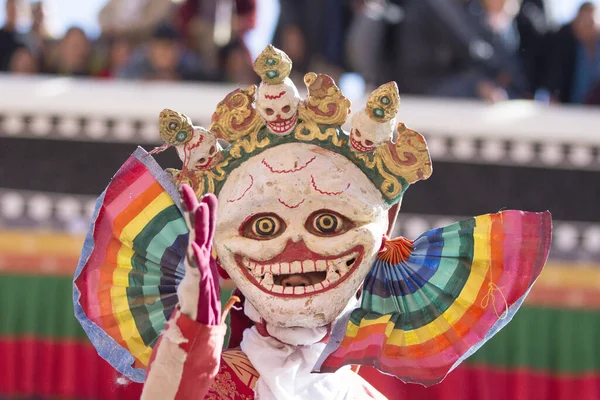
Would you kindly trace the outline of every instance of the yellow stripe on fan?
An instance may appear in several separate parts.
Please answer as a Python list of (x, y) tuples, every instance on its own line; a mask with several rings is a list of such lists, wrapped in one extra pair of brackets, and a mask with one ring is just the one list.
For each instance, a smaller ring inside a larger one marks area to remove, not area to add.
[(132, 249), (134, 239), (154, 217), (166, 208), (173, 204), (172, 200), (166, 192), (158, 196), (124, 227), (121, 233), (120, 239), (123, 244), (120, 249), (117, 258), (117, 265), (113, 273), (113, 280), (114, 286), (111, 290), (111, 298), (114, 315), (118, 322), (121, 334), (127, 344), (128, 348), (132, 355), (146, 365), (148, 364), (152, 350), (149, 346), (146, 346), (135, 323), (134, 317), (131, 313), (126, 290), (129, 285), (129, 274), (132, 269), (131, 260), (134, 253)]
[[(488, 240), (492, 224), (492, 219), (488, 214), (483, 216), (478, 216), (476, 220), (476, 227), (473, 233), (474, 239), (474, 246), (473, 263), (471, 266), (471, 272), (461, 292), (458, 297), (448, 309), (440, 316), (430, 323), (417, 329), (404, 332), (395, 330), (393, 331), (388, 340), (388, 344), (399, 345), (416, 345), (421, 344), (437, 336), (441, 335), (453, 326), (463, 317), (466, 312), (475, 302), (480, 292), (483, 283), (491, 265), (490, 260), (490, 241)], [(481, 237), (485, 239), (477, 239)]]
[(469, 276), (457, 300), (441, 315), (435, 320), (424, 326), (410, 331), (396, 330), (391, 330), (392, 324), (388, 324), (390, 316), (386, 315), (373, 320), (361, 320), (360, 327), (350, 322), (347, 329), (346, 336), (351, 338), (357, 336), (361, 328), (379, 324), (386, 324), (386, 332), (389, 336), (387, 343), (399, 346), (408, 346), (421, 344), (436, 336), (441, 335), (449, 329), (461, 319), (469, 308), (475, 303), (490, 267), (490, 243), (488, 239), (493, 221), (489, 215), (477, 217), (477, 223), (474, 233), (474, 247), (473, 262)]

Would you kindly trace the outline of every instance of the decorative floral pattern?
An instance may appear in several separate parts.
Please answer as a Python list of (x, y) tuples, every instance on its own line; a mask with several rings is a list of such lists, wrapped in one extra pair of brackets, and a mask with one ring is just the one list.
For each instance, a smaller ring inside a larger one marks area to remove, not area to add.
[(219, 371), (212, 384), (205, 398), (208, 400), (250, 400), (254, 399), (254, 387), (259, 376), (245, 354), (241, 350), (227, 350), (222, 354), (221, 365)]

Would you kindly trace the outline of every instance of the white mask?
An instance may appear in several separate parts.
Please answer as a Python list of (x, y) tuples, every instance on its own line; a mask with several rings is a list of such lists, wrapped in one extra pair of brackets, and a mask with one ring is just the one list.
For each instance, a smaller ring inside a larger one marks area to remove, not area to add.
[(380, 192), (360, 169), (343, 156), (310, 144), (291, 143), (274, 147), (248, 159), (232, 172), (219, 193), (219, 211), (214, 244), (220, 263), (267, 323), (281, 327), (300, 327), (312, 328), (327, 325), (340, 314), (357, 291), (369, 270), (388, 227), (388, 207)]

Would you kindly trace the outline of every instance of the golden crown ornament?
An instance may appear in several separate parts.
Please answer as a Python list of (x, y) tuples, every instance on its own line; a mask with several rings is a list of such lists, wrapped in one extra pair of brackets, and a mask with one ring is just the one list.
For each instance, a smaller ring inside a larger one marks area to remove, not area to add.
[[(289, 78), (292, 62), (284, 52), (270, 45), (257, 57), (254, 68), (263, 81), (258, 89), (256, 85), (230, 92), (217, 106), (208, 131), (191, 125), (189, 117), (174, 111), (164, 109), (159, 118), (160, 134), (166, 145), (185, 148), (195, 135), (201, 134), (212, 146), (195, 146), (185, 161), (186, 150), (179, 152), (185, 167), (182, 171), (168, 170), (180, 182), (189, 183), (200, 197), (208, 192), (218, 194), (230, 173), (246, 160), (268, 149), (288, 143), (312, 144), (344, 156), (359, 168), (379, 190), (389, 205), (398, 204), (409, 185), (428, 178), (433, 171), (426, 142), (420, 134), (395, 121), (400, 102), (397, 85), (393, 82), (382, 85), (370, 94), (365, 108), (353, 115), (350, 133), (341, 129), (350, 114), (351, 103), (342, 93), (331, 77), (324, 74), (307, 73), (304, 78), (308, 94), (305, 99), (300, 99), (296, 88)], [(218, 145), (217, 139), (227, 142), (228, 146), (222, 150)], [(201, 165), (189, 165), (189, 159), (202, 160)], [(393, 141), (394, 129), (398, 138)], [(269, 120), (276, 113), (275, 119)]]

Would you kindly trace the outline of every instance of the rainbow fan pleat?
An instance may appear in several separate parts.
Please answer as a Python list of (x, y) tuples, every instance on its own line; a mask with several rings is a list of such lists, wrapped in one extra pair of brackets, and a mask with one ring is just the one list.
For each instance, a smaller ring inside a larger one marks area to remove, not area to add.
[(517, 211), (505, 211), (497, 214), (479, 216), (425, 233), (415, 240), (409, 258), (394, 266), (378, 257), (365, 282), (361, 306), (351, 312), (343, 339), (332, 340), (316, 370), (332, 372), (344, 365), (354, 364), (374, 366), (383, 372), (394, 375), (406, 382), (419, 383), (427, 386), (439, 382), (455, 367), (510, 321), (539, 275), (547, 258), (551, 241), (551, 213), (533, 213)]
[(120, 372), (136, 382), (142, 382), (153, 347), (177, 303), (176, 289), (185, 271), (183, 261), (189, 232), (178, 204), (174, 202), (178, 195), (175, 187), (167, 175), (154, 160), (143, 149), (138, 148), (117, 173), (97, 202), (90, 230), (86, 239), (74, 280), (74, 300), (76, 316), (101, 356)]

